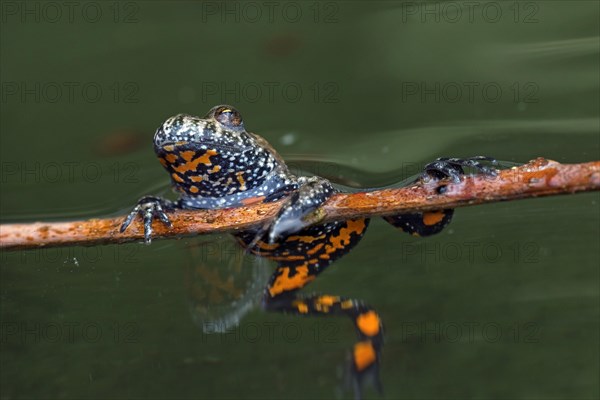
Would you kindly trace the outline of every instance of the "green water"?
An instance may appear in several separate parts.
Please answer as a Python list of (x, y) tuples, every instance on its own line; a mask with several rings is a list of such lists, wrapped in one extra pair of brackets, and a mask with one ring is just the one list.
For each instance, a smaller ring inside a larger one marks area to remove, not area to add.
[[(457, 2), (418, 4), (409, 2), (239, 3), (203, 2), (75, 2), (72, 9), (33, 2), (2, 2), (0, 47), (2, 92), (0, 127), (1, 180), (0, 211), (3, 222), (82, 218), (115, 215), (129, 209), (140, 195), (165, 191), (169, 180), (151, 151), (152, 133), (167, 116), (182, 112), (202, 115), (215, 104), (232, 103), (241, 110), (247, 127), (268, 139), (289, 160), (308, 160), (300, 165), (322, 175), (341, 177), (351, 184), (388, 185), (391, 171), (408, 176), (437, 156), (485, 155), (520, 163), (541, 155), (561, 162), (582, 162), (600, 159), (599, 112), (599, 4), (592, 1)], [(311, 284), (309, 290), (363, 299), (381, 312), (386, 339), (380, 371), (386, 398), (599, 398), (599, 195), (592, 193), (458, 209), (451, 227), (426, 241), (405, 236), (379, 220), (373, 221), (361, 245)], [(154, 243), (1, 253), (0, 310), (1, 314), (0, 395), (4, 398), (325, 398), (353, 396), (340, 390), (344, 358), (355, 337), (346, 319), (302, 318), (248, 311), (237, 329), (224, 335), (202, 333), (189, 312), (189, 271), (198, 261), (199, 238)], [(110, 144), (122, 137), (129, 138), (127, 146)], [(366, 397), (379, 398), (370, 388)], [(331, 166), (309, 160), (332, 161)]]

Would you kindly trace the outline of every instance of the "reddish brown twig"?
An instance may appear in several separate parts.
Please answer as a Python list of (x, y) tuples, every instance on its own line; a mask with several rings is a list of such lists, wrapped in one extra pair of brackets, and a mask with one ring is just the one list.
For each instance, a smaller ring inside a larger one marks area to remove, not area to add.
[[(409, 187), (348, 194), (333, 195), (321, 208), (322, 221), (340, 220), (365, 216), (377, 216), (464, 206), (508, 200), (600, 190), (600, 161), (581, 164), (561, 164), (554, 161), (538, 158), (525, 165), (501, 171), (497, 177), (489, 177), (480, 175), (466, 176), (459, 184), (444, 180), (419, 183)], [(124, 217), (63, 222), (42, 222), (26, 224), (10, 224), (0, 225), (0, 249), (29, 249), (48, 246), (91, 245), (140, 241), (143, 236), (143, 227), (139, 220), (133, 222), (125, 233), (119, 233), (119, 228)], [(176, 211), (169, 214), (174, 227), (169, 230), (159, 222), (154, 223), (154, 238), (163, 238), (187, 235), (241, 230), (266, 223), (279, 209), (281, 203), (267, 203), (232, 209)], [(439, 193), (440, 186), (445, 186), (444, 194)]]

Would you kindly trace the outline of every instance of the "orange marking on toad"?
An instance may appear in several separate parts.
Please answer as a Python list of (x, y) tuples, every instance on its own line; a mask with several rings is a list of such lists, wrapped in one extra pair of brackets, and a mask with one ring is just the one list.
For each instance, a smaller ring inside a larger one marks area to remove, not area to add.
[(315, 279), (315, 276), (310, 276), (309, 271), (307, 266), (300, 266), (295, 268), (295, 274), (290, 277), (291, 267), (281, 267), (281, 274), (277, 276), (271, 287), (268, 289), (270, 294), (272, 297), (283, 292), (298, 289)]
[(203, 154), (197, 158), (191, 161), (188, 161), (180, 166), (174, 167), (175, 171), (182, 173), (190, 171), (196, 171), (198, 165), (203, 164), (207, 166), (213, 165), (209, 157), (219, 154), (215, 149), (209, 149)]
[(442, 221), (444, 217), (444, 212), (442, 211), (436, 211), (432, 212), (429, 212), (423, 213), (423, 223), (428, 226), (434, 225)]

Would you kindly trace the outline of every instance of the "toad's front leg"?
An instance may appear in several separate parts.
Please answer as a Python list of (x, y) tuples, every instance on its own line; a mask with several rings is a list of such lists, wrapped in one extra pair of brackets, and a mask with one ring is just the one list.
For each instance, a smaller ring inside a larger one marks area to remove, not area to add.
[(318, 213), (319, 208), (336, 190), (327, 179), (319, 177), (300, 177), (297, 181), (297, 188), (289, 193), (280, 210), (271, 223), (263, 231), (268, 231), (268, 242), (273, 243), (279, 239), (288, 236), (320, 221), (321, 217)]
[(171, 229), (172, 225), (165, 211), (171, 211), (179, 207), (177, 203), (159, 197), (151, 196), (145, 196), (138, 200), (136, 205), (125, 219), (120, 228), (120, 232), (123, 233), (128, 227), (136, 216), (140, 215), (144, 224), (144, 241), (146, 244), (150, 244), (153, 231), (152, 226), (153, 219), (158, 219), (168, 227)]

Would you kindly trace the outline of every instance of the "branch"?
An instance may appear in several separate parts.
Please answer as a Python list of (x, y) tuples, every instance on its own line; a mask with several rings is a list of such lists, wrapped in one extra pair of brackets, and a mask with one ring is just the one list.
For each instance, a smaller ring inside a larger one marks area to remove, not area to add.
[[(539, 158), (524, 165), (500, 171), (497, 177), (478, 175), (465, 176), (458, 184), (448, 180), (420, 182), (408, 187), (347, 194), (335, 194), (320, 208), (321, 222), (362, 217), (369, 217), (458, 207), (509, 200), (600, 190), (600, 161), (578, 164), (561, 164), (554, 161)], [(64, 222), (41, 222), (25, 224), (0, 224), (0, 249), (19, 250), (53, 246), (115, 244), (141, 240), (143, 236), (143, 226), (139, 219), (133, 222), (124, 234), (118, 232), (124, 216), (112, 218)], [(158, 221), (154, 222), (154, 238), (170, 238), (188, 235), (238, 231), (265, 224), (275, 215), (281, 205), (281, 201), (273, 203), (260, 203), (238, 208), (211, 210), (179, 210), (169, 213), (174, 228), (168, 229)], [(439, 187), (446, 187), (441, 195)]]

